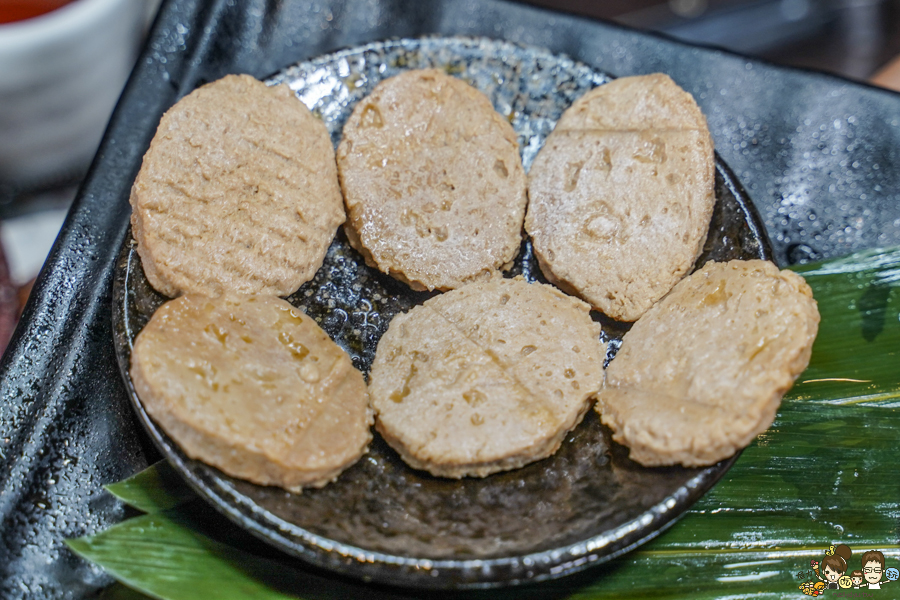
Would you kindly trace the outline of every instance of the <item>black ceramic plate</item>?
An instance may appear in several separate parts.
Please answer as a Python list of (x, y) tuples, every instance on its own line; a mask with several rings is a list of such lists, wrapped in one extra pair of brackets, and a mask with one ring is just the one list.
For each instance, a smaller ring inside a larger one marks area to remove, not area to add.
[[(625, 449), (612, 443), (593, 410), (566, 440), (556, 455), (521, 469), (480, 479), (443, 480), (409, 469), (377, 435), (368, 454), (326, 488), (294, 494), (237, 480), (188, 457), (147, 417), (127, 374), (133, 338), (165, 299), (149, 287), (129, 235), (116, 268), (113, 302), (115, 344), (121, 369), (139, 417), (164, 455), (198, 492), (233, 521), (272, 544), (315, 565), (368, 580), (424, 588), (489, 587), (558, 577), (616, 557), (659, 534), (711, 487), (734, 462), (735, 457), (705, 469), (644, 468), (629, 460)], [(409, 68), (440, 67), (465, 80), (487, 94), (517, 132), (526, 170), (564, 108), (589, 89), (608, 81), (607, 76), (564, 57), (535, 49), (482, 39), (434, 38), (378, 43), (333, 54), (286, 69), (270, 81), (288, 84), (326, 123), (336, 144), (343, 124), (355, 104), (381, 80)], [(311, 315), (349, 353), (357, 367), (367, 374), (379, 339), (394, 315), (430, 298), (370, 268), (339, 233), (317, 275), (287, 300)], [(768, 258), (770, 251), (757, 215), (729, 169), (717, 159), (716, 182), (717, 202), (707, 243), (697, 266), (711, 259)], [(510, 274), (544, 281), (526, 240)], [(627, 327), (597, 316), (610, 343), (610, 359)]]

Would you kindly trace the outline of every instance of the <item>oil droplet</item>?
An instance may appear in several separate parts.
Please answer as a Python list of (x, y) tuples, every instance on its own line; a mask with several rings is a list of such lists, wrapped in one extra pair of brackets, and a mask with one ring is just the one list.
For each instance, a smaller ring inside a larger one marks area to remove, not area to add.
[(360, 127), (374, 127), (381, 128), (384, 124), (382, 116), (378, 108), (373, 104), (368, 104), (363, 110), (360, 117)]
[(567, 368), (564, 372), (564, 376), (569, 379), (573, 378), (575, 376), (575, 372), (572, 368)]
[(412, 378), (417, 372), (417, 368), (414, 363), (410, 365), (410, 370), (405, 380), (401, 390), (392, 392), (389, 397), (394, 403), (401, 403), (410, 393), (410, 389), (409, 384)]
[(714, 306), (726, 302), (730, 295), (726, 291), (726, 285), (724, 281), (719, 281), (713, 291), (709, 293), (701, 300), (700, 305), (703, 306)]
[(213, 335), (223, 346), (226, 344), (227, 332), (213, 323), (209, 323), (204, 329), (204, 331)]
[(564, 190), (567, 192), (571, 192), (576, 188), (577, 184), (583, 164), (582, 161), (578, 163), (567, 163), (565, 167), (565, 176)]
[(608, 175), (611, 170), (612, 165), (611, 162), (611, 156), (609, 148), (604, 147), (601, 153), (599, 160), (599, 169)]
[(310, 362), (305, 362), (301, 368), (300, 372), (300, 376), (305, 382), (310, 383), (317, 383), (320, 379), (320, 374), (318, 369), (315, 365)]
[(643, 140), (643, 145), (635, 153), (633, 157), (636, 161), (644, 163), (655, 163), (660, 164), (666, 161), (666, 157), (665, 143), (659, 138), (653, 138), (648, 140)]
[(295, 359), (301, 360), (309, 354), (309, 350), (302, 343), (296, 342), (288, 332), (281, 332), (279, 335), (279, 340), (290, 352)]
[(470, 405), (474, 407), (477, 406), (486, 400), (486, 396), (481, 391), (474, 389), (467, 391), (463, 393), (463, 399)]
[[(296, 324), (299, 324), (303, 322), (301, 315), (293, 308), (279, 308), (282, 312), (286, 313), (290, 320), (286, 322), (292, 321)], [(279, 318), (280, 323), (284, 323), (285, 321), (283, 319)]]

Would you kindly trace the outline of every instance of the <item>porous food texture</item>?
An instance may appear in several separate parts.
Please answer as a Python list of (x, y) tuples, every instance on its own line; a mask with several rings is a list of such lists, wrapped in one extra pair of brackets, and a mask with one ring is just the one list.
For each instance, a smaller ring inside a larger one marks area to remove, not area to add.
[(671, 292), (643, 316), (624, 337), (621, 348), (607, 369), (605, 382), (596, 406), (603, 422), (614, 431), (614, 439), (630, 448), (630, 458), (646, 466), (681, 464), (687, 466), (709, 465), (733, 455), (771, 425), (782, 397), (808, 364), (820, 317), (809, 286), (795, 273), (780, 270), (768, 261), (752, 260), (709, 263), (677, 284)]
[(691, 268), (703, 248), (714, 204), (714, 153), (705, 118), (692, 98), (664, 74), (621, 78), (598, 87), (581, 97), (563, 114), (534, 161), (529, 174), (529, 206), (524, 227), (533, 240), (535, 254), (545, 275), (562, 289), (579, 296), (611, 318), (633, 322), (671, 289)]
[(363, 455), (371, 438), (370, 427), (372, 419), (365, 382), (348, 357), (311, 319), (283, 300), (266, 296), (223, 296), (212, 298), (187, 294), (160, 307), (136, 339), (132, 353), (130, 374), (136, 391), (146, 411), (187, 454), (232, 475), (258, 484), (279, 486), (292, 491), (324, 485)]
[(163, 116), (131, 191), (133, 232), (146, 277), (155, 289), (171, 298), (186, 292), (213, 296), (226, 293), (289, 295), (314, 276), (337, 229), (345, 218), (333, 150), (326, 128), (286, 86), (268, 87), (250, 76), (229, 76), (201, 87), (178, 102)]
[(485, 476), (494, 472), (516, 468), (553, 454), (567, 433), (579, 423), (590, 404), (590, 398), (600, 388), (605, 347), (599, 340), (600, 326), (592, 321), (586, 304), (546, 285), (494, 277), (491, 281), (473, 283), (433, 298), (406, 314), (396, 316), (379, 343), (370, 378), (370, 393), (377, 416), (376, 428), (409, 465), (444, 477)]
[(408, 71), (380, 82), (370, 95), (358, 103), (345, 126), (336, 157), (348, 215), (347, 233), (350, 240), (371, 265), (403, 281), (416, 290), (450, 290), (509, 265), (518, 252), (526, 203), (526, 182), (515, 133), (509, 123), (496, 112), (486, 96), (464, 82), (436, 69)]

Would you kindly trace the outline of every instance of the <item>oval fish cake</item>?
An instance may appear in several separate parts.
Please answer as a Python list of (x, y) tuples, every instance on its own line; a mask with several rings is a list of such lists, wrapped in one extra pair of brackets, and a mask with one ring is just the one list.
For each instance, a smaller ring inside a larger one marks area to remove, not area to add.
[(526, 203), (526, 181), (515, 134), (510, 124), (496, 112), (486, 96), (462, 81), (435, 69), (408, 71), (379, 83), (371, 94), (358, 103), (343, 130), (343, 137), (336, 156), (348, 215), (347, 234), (353, 245), (364, 255), (369, 264), (407, 283), (415, 290), (452, 289), (507, 265), (518, 253)]
[(562, 116), (532, 164), (529, 176), (529, 206), (524, 227), (533, 240), (535, 253), (546, 277), (566, 291), (579, 296), (613, 319), (635, 321), (690, 270), (704, 245), (714, 205), (714, 151), (705, 118), (691, 96), (663, 74), (621, 78), (597, 87), (578, 99)]
[(311, 319), (283, 300), (268, 296), (206, 298), (198, 295), (186, 295), (162, 305), (137, 337), (132, 354), (130, 372), (136, 392), (147, 412), (186, 453), (233, 476), (260, 484), (298, 491), (303, 487), (319, 487), (334, 479), (364, 453), (371, 438), (372, 417), (363, 375), (353, 367), (350, 358)]
[(782, 397), (809, 363), (812, 346), (818, 329), (819, 314), (810, 289), (802, 277), (761, 260), (710, 263), (677, 284), (671, 292), (643, 316), (624, 337), (621, 348), (606, 370), (606, 379), (595, 408), (614, 433), (613, 439), (630, 448), (630, 458), (646, 466), (681, 464), (685, 466), (710, 465), (734, 454), (771, 425)]
[(228, 292), (288, 296), (315, 275), (338, 227), (345, 219), (332, 145), (326, 128), (286, 86), (269, 87), (249, 76), (230, 75), (195, 90), (172, 107), (161, 120), (131, 191), (133, 231), (145, 273), (153, 288), (172, 298), (182, 293), (196, 293), (212, 296)]
[(588, 305), (549, 286), (495, 277), (490, 281), (473, 283), (431, 299), (407, 313), (395, 317), (379, 343), (370, 376), (370, 394), (376, 414), (376, 428), (409, 465), (443, 477), (484, 476), (498, 471), (514, 469), (555, 453), (567, 432), (579, 423), (602, 382), (605, 347), (599, 340), (600, 326), (590, 319)]

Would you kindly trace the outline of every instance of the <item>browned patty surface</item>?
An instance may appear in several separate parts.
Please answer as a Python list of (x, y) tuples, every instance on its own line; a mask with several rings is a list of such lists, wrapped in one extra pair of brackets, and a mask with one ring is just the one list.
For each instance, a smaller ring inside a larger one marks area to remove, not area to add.
[(664, 74), (620, 78), (586, 93), (564, 113), (536, 158), (529, 174), (529, 206), (525, 226), (545, 275), (564, 290), (580, 296), (605, 314), (623, 321), (635, 321), (689, 271), (704, 245), (714, 203), (714, 148), (703, 116), (693, 99)]
[(808, 364), (819, 321), (818, 310), (809, 287), (801, 277), (763, 260), (710, 263), (677, 284), (671, 292), (636, 322), (623, 339), (621, 349), (609, 365), (596, 407), (606, 425), (612, 428), (615, 440), (629, 447), (631, 458), (647, 466), (681, 464), (687, 466), (709, 465), (728, 457), (747, 445), (771, 424), (783, 395)]
[(577, 425), (589, 407), (589, 399), (601, 387), (605, 349), (599, 340), (600, 326), (590, 319), (588, 305), (549, 286), (495, 277), (491, 281), (473, 283), (431, 299), (408, 313), (396, 316), (379, 343), (370, 378), (370, 392), (378, 430), (411, 466), (445, 477), (484, 476), (494, 472), (516, 468), (554, 453), (567, 432)]
[(268, 296), (209, 298), (187, 294), (160, 307), (135, 340), (130, 372), (137, 394), (148, 413), (188, 455), (214, 466), (231, 475), (263, 485), (273, 485), (297, 492), (302, 487), (318, 487), (330, 481), (364, 453), (371, 438), (371, 414), (363, 375), (353, 367), (350, 358), (312, 320), (283, 300)]
[(370, 264), (408, 283), (415, 289), (452, 289), (511, 263), (519, 248), (526, 201), (526, 185), (515, 133), (509, 123), (496, 112), (487, 97), (466, 83), (435, 69), (406, 72), (379, 83), (370, 95), (359, 102), (345, 126), (337, 154), (340, 177), (348, 214), (348, 237)]
[(338, 227), (345, 219), (331, 140), (324, 126), (286, 86), (269, 87), (249, 76), (229, 76), (199, 88), (178, 102), (163, 116), (131, 191), (132, 225), (144, 271), (153, 288), (171, 297), (184, 293), (215, 295), (230, 292), (287, 296), (314, 276)]

